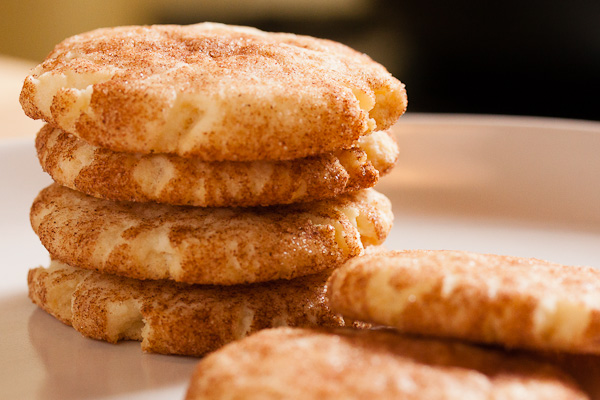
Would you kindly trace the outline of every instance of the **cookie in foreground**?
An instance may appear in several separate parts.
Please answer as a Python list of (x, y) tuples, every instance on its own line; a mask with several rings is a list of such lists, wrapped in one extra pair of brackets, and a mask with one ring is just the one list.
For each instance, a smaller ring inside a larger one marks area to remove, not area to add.
[(315, 273), (332, 268), (352, 257), (362, 254), (365, 246), (381, 244), (389, 233), (393, 219), (390, 201), (372, 188), (316, 202), (281, 206), (249, 208), (206, 208), (175, 206), (151, 203), (116, 202), (94, 198), (54, 183), (42, 191), (35, 200), (30, 213), (32, 227), (53, 258), (78, 267), (140, 279), (169, 279), (188, 283), (229, 285), (292, 278)]
[(191, 380), (186, 400), (203, 399), (337, 399), (396, 398), (427, 399), (483, 399), (487, 398), (510, 399), (588, 399), (586, 395), (578, 389), (572, 380), (554, 366), (497, 350), (482, 348), (462, 343), (410, 336), (384, 330), (356, 330), (345, 328), (326, 330), (280, 328), (264, 330), (242, 340), (228, 345), (200, 360)]
[(22, 107), (28, 116), (45, 121), (96, 146), (129, 153), (171, 153), (210, 161), (237, 160), (250, 161), (262, 159), (279, 160), (299, 158), (352, 147), (361, 136), (370, 132), (390, 128), (405, 110), (407, 101), (404, 86), (383, 67), (364, 54), (332, 41), (284, 33), (268, 33), (252, 28), (209, 23), (185, 26), (165, 25), (104, 28), (74, 36), (58, 44), (42, 64), (38, 65), (25, 80), (20, 97)]
[(328, 294), (331, 309), (347, 317), (396, 328), (400, 331), (427, 335), (458, 338), (476, 342), (499, 344), (511, 348), (521, 348), (563, 352), (600, 354), (600, 270), (590, 267), (567, 266), (535, 259), (475, 253), (463, 251), (434, 251), (416, 250), (391, 252), (365, 256), (346, 263), (333, 273), (328, 283)]
[(170, 204), (209, 207), (258, 206), (304, 202), (334, 197), (343, 193), (374, 186), (380, 177), (393, 167), (398, 156), (398, 146), (390, 133), (383, 131), (374, 132), (360, 138), (356, 147), (299, 159), (283, 161), (233, 161), (211, 162), (165, 154), (144, 155), (116, 152), (88, 144), (83, 140), (47, 125), (38, 132), (36, 146), (41, 167), (59, 184), (95, 197), (121, 201), (156, 202)]
[(76, 268), (54, 260), (49, 268), (31, 269), (28, 276), (29, 296), (34, 303), (63, 322), (72, 326), (84, 336), (113, 343), (122, 340), (139, 340), (144, 351), (158, 353), (200, 356), (261, 329), (280, 326), (343, 326), (343, 320), (330, 312), (325, 302), (324, 287), (328, 274), (324, 273), (299, 278), (287, 281), (275, 281), (251, 285), (226, 286), (188, 285), (165, 281), (140, 281)]

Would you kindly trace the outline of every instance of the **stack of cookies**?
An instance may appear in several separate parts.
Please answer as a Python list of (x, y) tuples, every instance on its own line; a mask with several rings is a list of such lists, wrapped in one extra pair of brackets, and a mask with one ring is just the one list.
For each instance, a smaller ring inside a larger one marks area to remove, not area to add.
[(86, 336), (111, 342), (123, 339), (141, 340), (143, 350), (171, 354), (201, 355), (258, 330), (278, 326), (341, 326), (344, 320), (329, 310), (324, 298), (325, 284), (331, 270), (364, 252), (366, 246), (382, 244), (392, 225), (390, 201), (370, 188), (394, 165), (399, 150), (387, 130), (407, 108), (404, 86), (370, 58), (335, 42), (290, 34), (266, 33), (255, 29), (206, 23), (188, 26), (123, 27), (97, 30), (64, 40), (25, 80), (20, 100), (28, 116), (48, 122), (37, 135), (36, 146), (41, 166), (57, 182), (40, 192), (31, 209), (31, 225), (52, 258), (51, 267), (30, 270), (28, 280), (30, 297), (36, 304)]

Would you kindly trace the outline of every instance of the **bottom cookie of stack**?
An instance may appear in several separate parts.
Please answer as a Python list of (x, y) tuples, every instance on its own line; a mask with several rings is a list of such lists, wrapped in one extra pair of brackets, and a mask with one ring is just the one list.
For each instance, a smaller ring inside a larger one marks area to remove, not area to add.
[(331, 312), (326, 305), (324, 293), (328, 272), (292, 279), (245, 285), (224, 286), (183, 284), (164, 280), (138, 280), (75, 268), (54, 259), (49, 268), (38, 268), (30, 270), (28, 277), (29, 295), (33, 302), (58, 319), (74, 328), (85, 336), (114, 343), (120, 340), (140, 340), (144, 351), (168, 354), (200, 356), (261, 329), (282, 326), (313, 327), (320, 326), (344, 326), (343, 320)]

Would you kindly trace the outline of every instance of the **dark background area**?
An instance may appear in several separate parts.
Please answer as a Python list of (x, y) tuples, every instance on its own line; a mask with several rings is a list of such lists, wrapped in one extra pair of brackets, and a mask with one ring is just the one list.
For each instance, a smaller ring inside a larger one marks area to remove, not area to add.
[(41, 61), (54, 45), (69, 36), (100, 27), (123, 25), (167, 23), (185, 24), (210, 21), (255, 26), (264, 30), (292, 32), (337, 40), (367, 54), (384, 65), (408, 86), (409, 112), (473, 113), (524, 115), (600, 120), (600, 0), (532, 0), (492, 2), (477, 0), (247, 0), (105, 0), (101, 2), (70, 0), (39, 2), (32, 0), (0, 0), (0, 54), (29, 60), (33, 64)]
[[(322, 18), (272, 17), (218, 16), (219, 22), (250, 25), (266, 30), (291, 32), (333, 39), (347, 44), (370, 55), (406, 84), (409, 95), (409, 112), (478, 113), (545, 116), (596, 120), (600, 120), (600, 1), (513, 1), (493, 2), (458, 0), (450, 1), (378, 0), (370, 3), (370, 7), (360, 15)], [(213, 19), (213, 14), (200, 12), (181, 15), (174, 12), (159, 16), (160, 23), (189, 23)]]

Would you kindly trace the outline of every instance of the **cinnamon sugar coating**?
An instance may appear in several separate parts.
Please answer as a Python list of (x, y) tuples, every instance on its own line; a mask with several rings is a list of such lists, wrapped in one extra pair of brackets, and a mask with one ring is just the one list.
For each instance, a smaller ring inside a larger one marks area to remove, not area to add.
[(398, 155), (398, 148), (391, 134), (378, 131), (360, 138), (358, 147), (290, 161), (211, 162), (165, 154), (143, 155), (127, 153), (120, 153), (90, 145), (84, 141), (46, 124), (39, 132), (36, 141), (38, 157), (43, 168), (57, 182), (72, 189), (97, 197), (112, 200), (146, 202), (151, 201), (170, 204), (217, 207), (246, 206), (263, 206), (309, 201), (333, 197), (343, 193), (373, 186), (383, 174), (392, 168)]
[(475, 342), (499, 344), (511, 348), (523, 348), (552, 351), (600, 354), (600, 271), (591, 267), (568, 266), (535, 259), (456, 251), (414, 251), (380, 253), (350, 260), (332, 274), (328, 284), (328, 295), (332, 309), (347, 317), (393, 327), (402, 331), (427, 335), (458, 338)]
[(96, 146), (129, 153), (168, 153), (210, 161), (235, 160), (285, 160), (310, 156), (353, 146), (360, 137), (372, 131), (388, 129), (406, 109), (406, 93), (403, 84), (391, 76), (385, 68), (368, 57), (341, 44), (326, 40), (284, 33), (267, 33), (252, 28), (203, 23), (189, 26), (140, 26), (105, 28), (74, 36), (57, 45), (45, 60), (25, 80), (19, 100), (28, 116), (45, 121)]
[(49, 268), (38, 268), (30, 270), (28, 277), (29, 295), (33, 302), (66, 324), (71, 325), (86, 337), (115, 343), (120, 340), (139, 340), (144, 351), (157, 353), (201, 356), (226, 344), (262, 329), (279, 326), (315, 327), (320, 326), (343, 326), (343, 321), (328, 310), (324, 297), (324, 289), (327, 273), (309, 276), (287, 281), (275, 281), (259, 284), (222, 287), (218, 286), (177, 284), (169, 281), (141, 281), (75, 268), (54, 260)]
[(503, 352), (460, 343), (401, 335), (391, 331), (355, 330), (341, 328), (328, 330), (279, 328), (264, 330), (242, 340), (228, 345), (204, 358), (198, 365), (191, 380), (186, 399), (280, 399), (285, 398), (306, 400), (351, 399), (482, 399), (587, 399), (586, 395), (563, 373), (553, 366)]
[(371, 189), (343, 195), (328, 200), (284, 206), (249, 208), (205, 208), (176, 206), (146, 203), (115, 202), (91, 197), (53, 183), (41, 192), (34, 202), (30, 214), (32, 227), (53, 258), (78, 267), (140, 279), (168, 279), (189, 283), (228, 285), (291, 278), (316, 273), (336, 266), (350, 258), (362, 254), (365, 246), (381, 244), (390, 230), (393, 218), (389, 199)]

